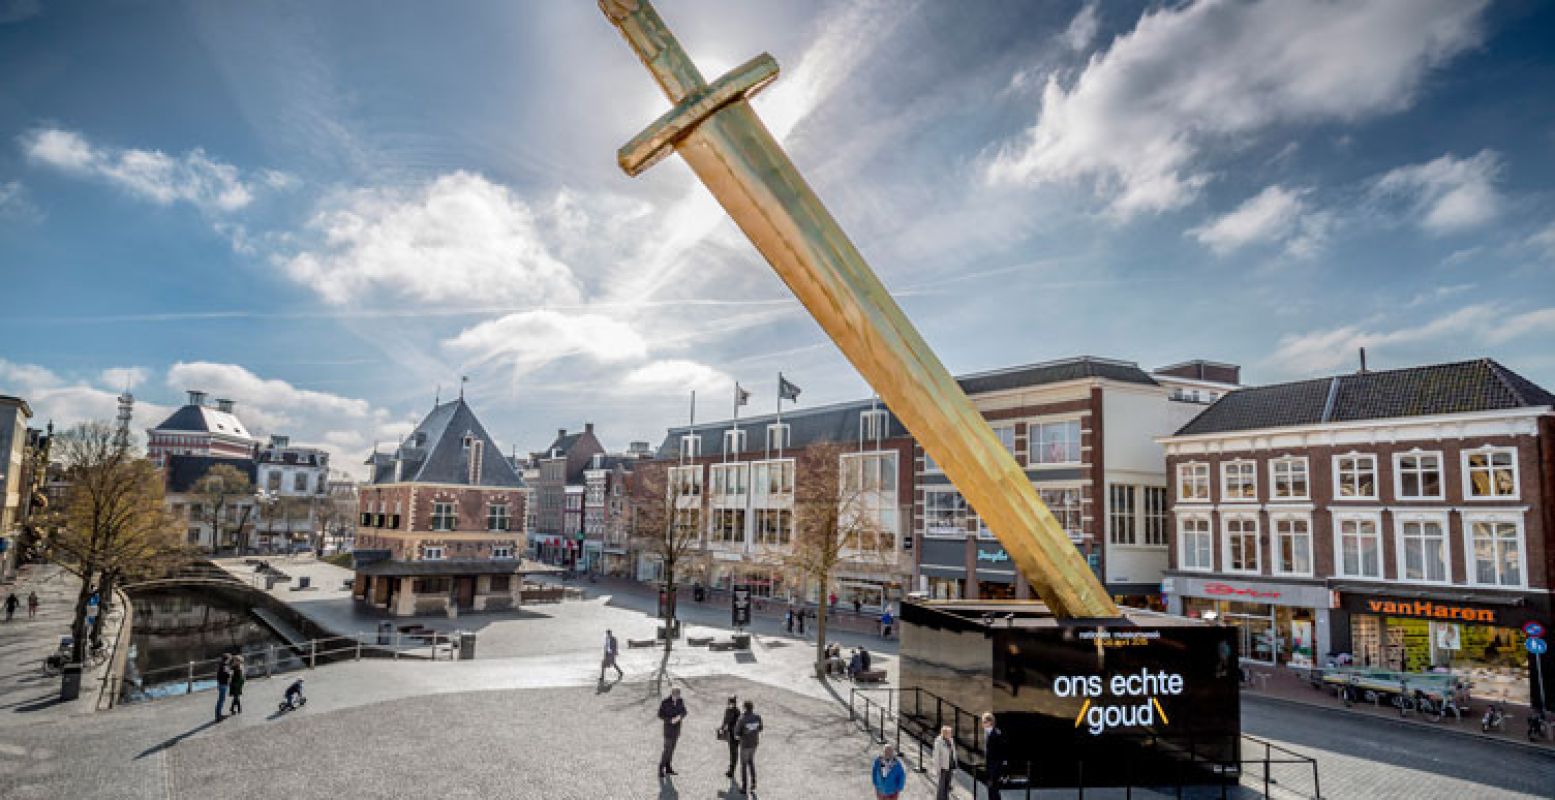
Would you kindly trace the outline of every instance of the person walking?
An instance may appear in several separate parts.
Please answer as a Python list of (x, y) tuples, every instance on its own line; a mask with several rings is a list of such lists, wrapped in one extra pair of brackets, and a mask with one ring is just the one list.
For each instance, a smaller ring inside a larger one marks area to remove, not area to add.
[(801, 637), (805, 635), (805, 620), (808, 612), (803, 608), (798, 609), (798, 633)]
[(224, 707), (229, 692), (231, 676), (230, 659), (230, 654), (223, 654), (220, 658), (216, 672), (217, 696), (215, 707), (215, 721), (220, 722), (225, 718)]
[(616, 662), (619, 651), (618, 641), (611, 630), (607, 629), (604, 644), (603, 656), (599, 682), (604, 683), (606, 670), (614, 668), (617, 673), (619, 679), (624, 678), (624, 673)]
[(760, 735), (764, 728), (761, 717), (755, 713), (753, 702), (748, 700), (743, 703), (744, 712), (737, 723), (740, 742), (739, 760), (740, 764), (740, 792), (750, 797), (755, 797), (757, 784), (757, 772), (754, 758), (760, 739)]
[(679, 688), (674, 688), (668, 697), (662, 701), (657, 714), (663, 725), (663, 745), (658, 772), (660, 779), (677, 774), (671, 765), (681, 731), (681, 726), (687, 712)]
[(856, 615), (862, 616), (862, 602), (859, 597), (855, 596), (853, 600), (853, 606), (855, 610)]
[(950, 726), (943, 726), (934, 741), (931, 761), (936, 783), (936, 800), (950, 800), (955, 770), (957, 765), (955, 747)]
[(789, 608), (785, 614), (785, 622), (786, 632), (790, 635), (794, 633), (795, 614), (793, 608)]
[(229, 681), (229, 692), (231, 699), (230, 714), (235, 715), (242, 713), (241, 697), (246, 679), (243, 656), (239, 655), (233, 657), (231, 661), (231, 675)]
[(829, 607), (831, 610), (835, 610), (838, 601), (838, 597), (836, 593), (832, 592), (829, 596)]
[(726, 777), (733, 780), (740, 747), (740, 739), (738, 731), (738, 725), (741, 714), (736, 696), (730, 696), (728, 700), (721, 725), (718, 732), (719, 738), (725, 740), (728, 746), (729, 760)]
[(21, 604), (14, 592), (8, 594), (4, 602), (5, 614), (5, 619), (8, 623), (12, 618), (16, 609)]
[[(985, 712), (982, 716), (983, 738), (984, 750), (986, 758), (986, 776), (989, 800), (999, 797), (999, 789), (1006, 764), (1005, 743), (1002, 731), (997, 727), (994, 715), (990, 712)], [(976, 789), (974, 780), (974, 798)]]
[(880, 619), (881, 636), (888, 639), (891, 637), (894, 619), (889, 610), (882, 612)]
[(877, 800), (896, 800), (905, 788), (906, 774), (902, 763), (896, 756), (894, 746), (887, 744), (881, 754), (873, 761), (872, 778)]
[(31, 591), (29, 594), (27, 603), (29, 612), (29, 618), (33, 618), (35, 617), (40, 604), (39, 599), (35, 591)]

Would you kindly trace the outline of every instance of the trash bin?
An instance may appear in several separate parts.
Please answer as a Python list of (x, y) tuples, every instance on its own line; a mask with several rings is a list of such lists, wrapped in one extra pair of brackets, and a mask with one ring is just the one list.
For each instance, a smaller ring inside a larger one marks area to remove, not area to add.
[(751, 646), (751, 635), (746, 633), (737, 633), (732, 636), (732, 639), (735, 649), (742, 650), (749, 650)]
[(78, 663), (71, 663), (63, 666), (60, 696), (60, 701), (70, 701), (75, 700), (80, 696), (82, 675), (82, 665)]
[(471, 660), (475, 658), (476, 644), (476, 634), (472, 632), (461, 632), (459, 636), (459, 660)]
[(379, 624), (377, 632), (377, 644), (382, 645), (387, 645), (391, 643), (394, 627), (393, 623), (387, 622), (383, 622)]
[(308, 576), (302, 576), (298, 578), (297, 589), (302, 590), (310, 588), (311, 584), (311, 578)]

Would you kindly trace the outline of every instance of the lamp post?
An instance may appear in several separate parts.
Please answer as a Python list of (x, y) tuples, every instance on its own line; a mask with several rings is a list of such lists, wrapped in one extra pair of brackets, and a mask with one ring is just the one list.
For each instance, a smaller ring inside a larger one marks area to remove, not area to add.
[(266, 543), (267, 549), (273, 550), (273, 510), (279, 498), (277, 492), (262, 488), (255, 492), (256, 504), (263, 509), (266, 528)]

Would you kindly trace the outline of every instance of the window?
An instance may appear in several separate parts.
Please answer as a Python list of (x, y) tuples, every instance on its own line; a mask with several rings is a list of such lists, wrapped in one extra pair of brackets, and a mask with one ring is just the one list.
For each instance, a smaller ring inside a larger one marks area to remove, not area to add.
[(769, 451), (780, 451), (790, 446), (790, 427), (787, 423), (779, 424), (774, 423), (767, 426), (766, 431), (766, 446)]
[(931, 455), (926, 451), (921, 450), (924, 463), (924, 472), (931, 473), (937, 473), (943, 471), (936, 463)]
[(513, 558), (513, 547), (510, 545), (502, 545), (500, 546), (494, 546), (492, 550), (491, 558), (496, 559), (509, 559)]
[(792, 495), (794, 488), (794, 477), (795, 461), (791, 459), (768, 461), (752, 463), (751, 490), (756, 497), (784, 497)]
[(700, 497), (702, 488), (702, 468), (698, 466), (687, 466), (685, 467), (673, 467), (668, 470), (668, 481), (671, 491), (678, 496), (685, 497)]
[[(846, 517), (845, 524), (856, 529), (862, 527), (877, 535), (876, 542), (882, 551), (889, 542), (893, 550), (897, 527), (896, 491), (897, 487), (897, 453), (892, 450), (843, 454), (840, 466), (845, 495), (843, 499), (846, 506), (841, 510)], [(854, 542), (845, 546), (857, 548), (859, 543)]]
[(293, 490), (297, 492), (305, 493), (308, 488), (308, 475), (304, 472), (294, 473)]
[(710, 496), (715, 500), (740, 497), (746, 494), (747, 490), (746, 478), (747, 474), (747, 464), (721, 464), (710, 466)]
[(1466, 516), (1465, 523), (1469, 526), (1470, 546), (1474, 562), (1472, 579), (1475, 584), (1494, 586), (1522, 586), (1524, 581), (1522, 565), (1522, 535), (1520, 523), (1490, 519), (1478, 519)]
[(456, 529), (456, 516), (454, 503), (449, 502), (433, 502), (432, 530), (445, 531)]
[(1336, 499), (1376, 499), (1376, 459), (1374, 455), (1358, 454), (1334, 456)]
[(1110, 541), (1114, 544), (1132, 545), (1136, 543), (1135, 510), (1135, 487), (1127, 485), (1110, 485), (1109, 490), (1109, 517)]
[(1030, 429), (1035, 433), (1028, 435), (1032, 441), (1029, 462), (1035, 464), (1069, 464), (1081, 462), (1080, 425), (1079, 419), (1058, 422), (1033, 424)]
[(745, 509), (713, 509), (712, 514), (713, 527), (712, 536), (714, 541), (730, 543), (743, 543), (745, 539)]
[(506, 531), (510, 530), (509, 506), (505, 504), (492, 504), (488, 506), (487, 530), (494, 531)]
[(786, 509), (755, 509), (754, 514), (755, 538), (758, 545), (780, 546), (789, 544), (791, 540), (792, 524), (792, 512)]
[(1252, 501), (1257, 499), (1256, 472), (1256, 463), (1251, 461), (1229, 461), (1221, 464), (1222, 482), (1222, 501), (1232, 501), (1237, 500)]
[(861, 426), (861, 436), (866, 441), (878, 441), (886, 436), (887, 422), (887, 412), (878, 408), (861, 412), (860, 418)]
[(1041, 499), (1053, 514), (1065, 532), (1072, 541), (1081, 541), (1083, 537), (1083, 519), (1081, 493), (1079, 488), (1067, 488), (1063, 489), (1039, 489), (1038, 492)]
[(493, 594), (506, 593), (510, 591), (511, 587), (511, 576), (505, 575), (499, 575), (489, 577), (489, 586), (488, 593)]
[(700, 456), (700, 446), (701, 440), (699, 435), (691, 434), (682, 436), (680, 444), (680, 455), (684, 458), (696, 458)]
[(1399, 499), (1443, 499), (1441, 461), (1441, 454), (1412, 452), (1395, 455), (1396, 493)]
[(843, 454), (840, 465), (844, 492), (885, 492), (894, 493), (896, 489), (896, 474), (897, 460), (895, 451), (873, 451), (875, 452)]
[(969, 508), (965, 500), (958, 491), (952, 488), (930, 488), (925, 490), (925, 534), (929, 536), (953, 536), (960, 537), (966, 534)]
[(1259, 569), (1260, 557), (1259, 526), (1255, 516), (1227, 516), (1223, 521), (1225, 536), (1225, 548), (1226, 558), (1225, 571), (1230, 572), (1257, 573)]
[(996, 425), (991, 428), (1002, 445), (1012, 456), (1016, 455), (1015, 436), (1015, 427), (1012, 425)]
[(1178, 519), (1178, 527), (1180, 546), (1180, 565), (1183, 570), (1213, 571), (1212, 552), (1212, 536), (1208, 516), (1185, 516)]
[(280, 490), (282, 477), (280, 470), (272, 470), (267, 473), (266, 480), (266, 488), (272, 492)]
[(1144, 544), (1152, 546), (1164, 546), (1168, 545), (1167, 522), (1167, 491), (1166, 487), (1142, 486), (1144, 495)]
[(450, 578), (422, 578), (413, 580), (413, 593), (426, 595), (435, 594), (446, 594), (451, 590), (452, 582)]
[(444, 559), (444, 548), (441, 546), (425, 546), (422, 550), (422, 556), (423, 560), (440, 560)]
[(1308, 463), (1305, 457), (1286, 457), (1270, 461), (1271, 479), (1271, 498), (1288, 500), (1299, 499), (1304, 500), (1309, 498)]
[(1341, 517), (1336, 521), (1339, 540), (1339, 563), (1340, 575), (1344, 577), (1382, 579), (1380, 533), (1377, 519), (1369, 517)]
[(742, 429), (732, 429), (724, 432), (723, 441), (723, 452), (727, 455), (735, 454), (745, 450), (746, 432)]
[(1178, 465), (1177, 469), (1178, 485), (1178, 501), (1210, 501), (1210, 466), (1205, 463), (1187, 463)]
[(1518, 495), (1518, 480), (1515, 450), (1507, 448), (1499, 449), (1489, 448), (1464, 454), (1464, 461), (1467, 484), (1465, 495), (1470, 498), (1490, 498), (1515, 499)]
[(1274, 566), (1277, 573), (1291, 575), (1312, 575), (1312, 549), (1310, 518), (1283, 515), (1273, 518), (1275, 537), (1276, 560)]
[(1398, 522), (1400, 573), (1402, 580), (1434, 582), (1448, 582), (1445, 523), (1443, 519), (1428, 519), (1416, 517), (1405, 517)]

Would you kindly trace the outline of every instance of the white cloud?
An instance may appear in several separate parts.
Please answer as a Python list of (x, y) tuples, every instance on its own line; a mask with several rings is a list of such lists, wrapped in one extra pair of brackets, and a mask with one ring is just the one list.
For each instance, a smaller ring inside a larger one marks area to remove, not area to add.
[(1262, 243), (1282, 243), (1288, 254), (1301, 257), (1313, 255), (1322, 247), (1333, 220), (1330, 214), (1312, 209), (1305, 199), (1310, 189), (1289, 189), (1276, 185), (1268, 187), (1230, 212), (1201, 226), (1188, 230), (1187, 234), (1219, 255), (1224, 255), (1246, 246)]
[(1500, 343), (1532, 334), (1555, 334), (1555, 308), (1546, 308), (1538, 310), (1510, 316), (1487, 332), (1487, 340), (1493, 343)]
[(1213, 174), (1202, 158), (1213, 147), (1234, 146), (1279, 125), (1357, 120), (1410, 106), (1426, 73), (1480, 41), (1483, 0), (1396, 0), (1340, 5), (1318, 0), (1263, 0), (1256, 2), (1205, 1), (1159, 8), (1144, 14), (1133, 31), (1115, 39), (1109, 51), (1093, 57), (1081, 75), (1067, 89), (1056, 75), (1048, 79), (1037, 123), (1016, 141), (1007, 144), (987, 166), (987, 178), (996, 183), (1034, 184), (1090, 180), (1116, 217), (1174, 209), (1188, 203)]
[[(52, 421), (59, 431), (84, 421), (100, 421), (112, 423), (117, 413), (117, 396), (122, 386), (110, 389), (95, 386), (86, 381), (66, 379), (43, 366), (0, 360), (0, 394), (9, 394), (25, 399), (34, 413), (30, 426), (40, 428)], [(152, 403), (138, 402), (135, 407), (134, 428), (136, 433), (161, 421), (172, 409)]]
[(1450, 233), (1481, 225), (1494, 219), (1503, 203), (1494, 185), (1503, 167), (1499, 154), (1487, 149), (1465, 160), (1447, 154), (1428, 162), (1393, 169), (1377, 180), (1374, 190), (1379, 196), (1402, 199), (1409, 206), (1418, 225), (1432, 234)]
[(1083, 51), (1091, 44), (1099, 30), (1099, 17), (1098, 12), (1099, 0), (1088, 1), (1071, 21), (1062, 36), (1063, 41), (1074, 51)]
[(679, 396), (691, 391), (703, 392), (705, 396), (713, 396), (714, 392), (732, 391), (734, 379), (724, 372), (708, 365), (686, 360), (673, 359), (655, 361), (632, 370), (626, 374), (617, 388), (627, 393), (654, 396)]
[(25, 186), (18, 181), (13, 181), (0, 182), (0, 219), (29, 220), (36, 220), (41, 217), (41, 212), (31, 203)]
[(1548, 261), (1555, 262), (1555, 221), (1551, 224), (1530, 236), (1525, 240), (1524, 245), (1540, 254)]
[(581, 290), (571, 269), (550, 254), (536, 211), (510, 190), (479, 175), (463, 171), (446, 174), (415, 190), (363, 189), (344, 194), (313, 216), (308, 225), (315, 237), (306, 249), (280, 261), (285, 271), (294, 280), (316, 290), (326, 301), (338, 305), (361, 301), (367, 292), (378, 291), (427, 303), (522, 302), (526, 304), (577, 303)]
[(516, 377), (561, 360), (576, 357), (598, 363), (619, 363), (644, 358), (648, 351), (647, 342), (631, 325), (618, 319), (590, 313), (565, 314), (548, 310), (513, 313), (481, 323), (444, 342), (445, 348), (464, 357), (469, 365), (481, 365), (495, 362), (512, 367)]
[(1389, 329), (1356, 325), (1289, 335), (1281, 338), (1275, 352), (1268, 360), (1272, 368), (1283, 374), (1309, 375), (1329, 371), (1354, 362), (1358, 348), (1363, 347), (1373, 350), (1407, 347), (1449, 339), (1443, 346), (1455, 350), (1462, 350), (1465, 345), (1496, 345), (1534, 334), (1555, 333), (1555, 308), (1544, 308), (1526, 312), (1514, 312), (1497, 304), (1483, 303), (1465, 306), (1451, 313), (1419, 324)]
[(116, 367), (103, 370), (99, 378), (100, 383), (112, 389), (133, 389), (146, 381), (149, 376), (148, 370), (142, 367), (134, 366), (132, 367)]
[(102, 181), (160, 205), (184, 202), (209, 212), (232, 212), (248, 206), (255, 197), (256, 181), (275, 189), (284, 173), (266, 171), (253, 179), (245, 179), (235, 166), (214, 159), (198, 148), (176, 157), (154, 150), (119, 148), (95, 145), (76, 132), (55, 128), (40, 128), (20, 137), (22, 150), (28, 158), (70, 174)]

